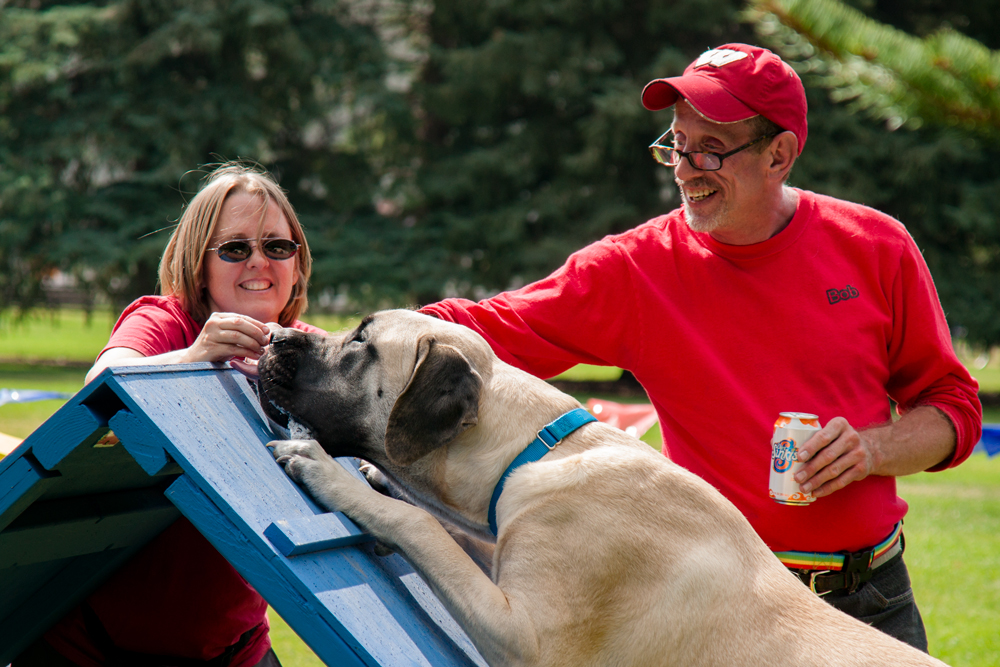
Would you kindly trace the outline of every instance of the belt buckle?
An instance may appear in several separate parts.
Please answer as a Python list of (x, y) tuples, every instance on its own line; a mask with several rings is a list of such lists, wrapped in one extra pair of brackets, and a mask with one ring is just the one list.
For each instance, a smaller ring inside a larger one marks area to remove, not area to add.
[(819, 570), (815, 571), (811, 571), (809, 578), (809, 589), (820, 598), (830, 593), (831, 591), (818, 592), (815, 587), (816, 581), (816, 577), (821, 575), (830, 573), (832, 570)]

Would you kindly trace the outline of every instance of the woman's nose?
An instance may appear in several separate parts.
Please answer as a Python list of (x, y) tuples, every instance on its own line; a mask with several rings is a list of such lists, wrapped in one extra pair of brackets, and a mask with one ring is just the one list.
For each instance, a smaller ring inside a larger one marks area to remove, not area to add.
[(264, 253), (262, 246), (258, 244), (253, 247), (250, 257), (246, 260), (248, 267), (260, 268), (268, 265), (269, 261), (270, 261)]

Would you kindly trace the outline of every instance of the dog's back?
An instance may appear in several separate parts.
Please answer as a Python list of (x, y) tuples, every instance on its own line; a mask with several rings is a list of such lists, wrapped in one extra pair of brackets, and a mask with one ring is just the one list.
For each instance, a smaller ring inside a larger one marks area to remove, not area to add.
[(569, 447), (591, 447), (573, 454), (523, 467), (509, 481), (498, 511), (513, 512), (496, 548), (494, 581), (509, 595), (530, 595), (543, 635), (566, 637), (545, 645), (550, 654), (540, 664), (565, 665), (806, 665), (942, 665), (938, 661), (839, 612), (812, 594), (779, 563), (737, 509), (709, 484), (676, 465), (645, 444), (603, 424), (589, 424)]

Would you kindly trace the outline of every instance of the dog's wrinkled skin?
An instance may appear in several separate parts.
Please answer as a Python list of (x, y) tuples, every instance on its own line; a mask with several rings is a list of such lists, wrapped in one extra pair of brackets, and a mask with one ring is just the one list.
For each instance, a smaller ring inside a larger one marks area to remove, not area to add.
[[(846, 665), (940, 665), (944, 664), (833, 609), (810, 592), (777, 561), (736, 508), (705, 482), (672, 463), (644, 443), (602, 423), (587, 424), (569, 436), (540, 461), (521, 468), (509, 478), (498, 506), (499, 531), (490, 567), (481, 570), (441, 525), (441, 521), (461, 528), (477, 540), (492, 540), (486, 517), (492, 489), (506, 467), (544, 425), (579, 405), (574, 399), (497, 359), (483, 339), (468, 329), (408, 311), (384, 311), (368, 318), (349, 335), (323, 337), (286, 329), (276, 334), (260, 365), (262, 404), (274, 416), (273, 403), (310, 429), (316, 439), (272, 442), (278, 462), (324, 506), (344, 512), (380, 541), (403, 554), (436, 593), (490, 665), (636, 665), (786, 665), (790, 667)], [(357, 456), (371, 462), (406, 502), (377, 492), (345, 471), (331, 456)]]

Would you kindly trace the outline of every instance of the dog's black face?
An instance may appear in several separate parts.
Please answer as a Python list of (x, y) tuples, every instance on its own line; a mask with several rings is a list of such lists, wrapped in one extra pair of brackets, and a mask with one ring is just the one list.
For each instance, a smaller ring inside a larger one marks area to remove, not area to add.
[(376, 463), (386, 462), (407, 466), (476, 423), (482, 379), (455, 343), (467, 348), (482, 346), (490, 356), (484, 341), (462, 327), (407, 311), (384, 311), (365, 318), (354, 331), (342, 336), (325, 336), (284, 329), (274, 333), (269, 347), (259, 361), (260, 399), (265, 412), (277, 422), (287, 415), (308, 429), (328, 453), (334, 456), (357, 456)]
[(372, 398), (378, 398), (378, 387), (373, 391), (368, 390), (369, 385), (377, 384), (377, 349), (365, 341), (365, 330), (371, 322), (369, 317), (356, 330), (345, 336), (327, 336), (306, 333), (293, 329), (283, 329), (274, 333), (269, 346), (259, 362), (261, 404), (268, 416), (280, 423), (289, 416), (310, 430), (327, 452), (334, 456), (363, 456), (375, 435), (362, 417), (373, 412)]

